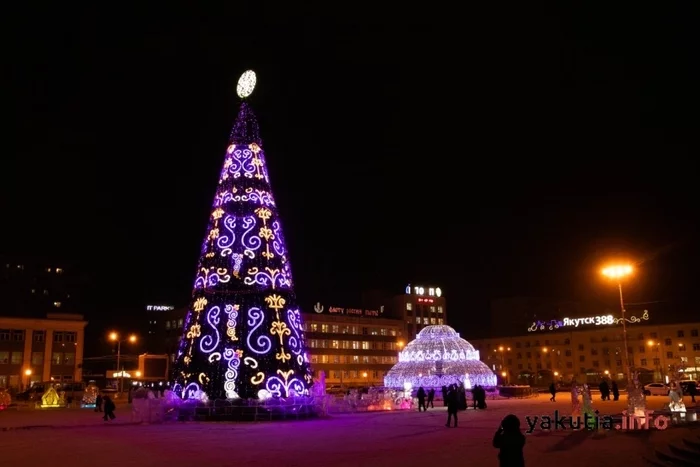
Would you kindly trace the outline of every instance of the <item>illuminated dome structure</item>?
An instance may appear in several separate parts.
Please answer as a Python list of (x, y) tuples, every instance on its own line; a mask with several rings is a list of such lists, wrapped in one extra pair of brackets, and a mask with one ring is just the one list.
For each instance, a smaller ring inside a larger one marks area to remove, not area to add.
[(480, 361), (478, 351), (468, 342), (460, 337), (454, 329), (445, 325), (432, 325), (424, 328), (420, 331), (415, 340), (411, 341), (399, 355), (399, 361), (386, 375), (384, 381), (386, 387), (395, 388), (420, 387), (437, 389), (454, 384), (465, 385), (466, 389), (478, 385), (489, 387), (497, 386), (497, 377), (486, 364)]

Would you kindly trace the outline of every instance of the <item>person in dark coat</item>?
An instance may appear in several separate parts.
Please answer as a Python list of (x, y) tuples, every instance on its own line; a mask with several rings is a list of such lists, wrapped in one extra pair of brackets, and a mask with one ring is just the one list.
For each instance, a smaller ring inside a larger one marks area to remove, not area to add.
[(694, 382), (690, 382), (688, 385), (688, 393), (691, 397), (691, 401), (692, 403), (696, 403), (695, 397), (698, 393), (698, 389), (696, 384)]
[(612, 381), (611, 386), (613, 396), (613, 400), (616, 401), (620, 400), (619, 399), (619, 389), (617, 384), (616, 381)]
[(486, 401), (486, 392), (483, 386), (479, 385), (478, 388), (477, 408), (480, 409), (486, 409), (487, 406)]
[(500, 467), (524, 467), (524, 459), (523, 450), (525, 443), (525, 437), (520, 430), (520, 421), (517, 416), (510, 414), (503, 419), (500, 426), (493, 439), (493, 444), (494, 448), (499, 449), (499, 463)]
[(112, 400), (109, 396), (105, 396), (104, 399), (104, 415), (103, 419), (104, 421), (113, 420), (116, 418), (114, 414), (115, 406), (114, 402)]
[(102, 412), (102, 408), (103, 400), (101, 393), (96, 396), (95, 405), (95, 412)]
[(419, 413), (421, 410), (426, 411), (427, 411), (426, 404), (425, 406), (426, 393), (423, 387), (421, 386), (418, 391), (417, 393), (418, 403), (418, 407)]
[(426, 408), (429, 406), (434, 409), (434, 404), (435, 390), (436, 389), (432, 388), (428, 390)]
[(441, 393), (443, 401), (443, 404), (446, 408), (447, 404), (447, 400), (448, 390), (447, 386), (442, 386), (441, 391)]
[(556, 402), (555, 397), (556, 399), (556, 387), (554, 382), (552, 382), (549, 387), (549, 391), (551, 395), (550, 400), (550, 401), (555, 402)]
[(466, 410), (468, 407), (468, 403), (466, 397), (466, 392), (463, 386), (455, 386), (454, 388), (456, 392), (458, 404), (458, 410)]
[(458, 420), (457, 416), (458, 408), (458, 398), (456, 389), (452, 386), (448, 391), (446, 399), (447, 403), (447, 408), (448, 416), (447, 420), (446, 427), (450, 427), (451, 420), (454, 418), (454, 427), (457, 427)]
[(609, 400), (609, 396), (610, 392), (609, 387), (606, 381), (604, 380), (600, 383), (599, 388), (601, 395), (601, 400), (605, 401)]
[(478, 399), (479, 395), (479, 386), (477, 385), (472, 388), (472, 389), (473, 409), (476, 409), (477, 407)]

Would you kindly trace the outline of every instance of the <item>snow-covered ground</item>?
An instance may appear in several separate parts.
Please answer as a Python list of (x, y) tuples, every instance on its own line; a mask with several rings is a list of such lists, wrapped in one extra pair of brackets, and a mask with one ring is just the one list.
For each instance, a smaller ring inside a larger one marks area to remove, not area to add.
[[(553, 415), (555, 408), (565, 415), (570, 413), (569, 394), (561, 394), (557, 403), (551, 403), (544, 394), (534, 399), (489, 401), (488, 410), (460, 412), (460, 425), (458, 429), (445, 427), (446, 409), (437, 406), (426, 413), (410, 412), (377, 412), (337, 415), (329, 418), (303, 421), (239, 423), (171, 422), (151, 425), (133, 424), (127, 407), (118, 407), (116, 421), (103, 422), (97, 413), (87, 410), (38, 411), (32, 410), (6, 411), (0, 413), (0, 457), (5, 465), (50, 465), (56, 462), (68, 462), (75, 467), (89, 466), (190, 467), (198, 465), (225, 466), (275, 465), (281, 467), (424, 467), (428, 465), (472, 465), (485, 467), (498, 465), (496, 450), (491, 447), (492, 437), (502, 418), (509, 413), (518, 414), (526, 428), (525, 416)], [(547, 466), (622, 465), (629, 467), (646, 465), (642, 459), (655, 437), (671, 435), (670, 431), (639, 434), (610, 432), (603, 436), (593, 436), (589, 432), (558, 431), (536, 432), (528, 435), (525, 451), (527, 465)], [(596, 401), (595, 406), (603, 413), (616, 413), (623, 409), (624, 400), (617, 403)], [(667, 398), (650, 399), (649, 408), (661, 408)]]

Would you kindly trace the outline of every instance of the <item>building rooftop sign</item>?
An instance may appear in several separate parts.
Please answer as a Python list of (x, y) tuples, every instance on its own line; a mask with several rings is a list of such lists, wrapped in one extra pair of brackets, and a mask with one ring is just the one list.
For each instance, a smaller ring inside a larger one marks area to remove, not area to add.
[(406, 286), (405, 293), (408, 295), (414, 294), (415, 295), (425, 295), (429, 296), (438, 297), (438, 298), (442, 296), (442, 292), (441, 288), (437, 287), (428, 287), (428, 288), (421, 286), (416, 286), (412, 287), (410, 284)]
[(147, 305), (146, 308), (147, 311), (168, 311), (173, 310), (176, 308), (174, 306), (166, 305)]
[(384, 306), (380, 306), (379, 310), (373, 310), (354, 308), (328, 307), (328, 310), (318, 302), (314, 306), (315, 313), (320, 314), (343, 315), (362, 317), (379, 317), (383, 315), (384, 311)]
[[(580, 318), (565, 318), (562, 320), (536, 321), (528, 328), (528, 332), (547, 331), (557, 330), (563, 328), (570, 328), (568, 330), (585, 326), (603, 326), (618, 325), (622, 323), (623, 318), (619, 318), (612, 315), (600, 315)], [(634, 324), (649, 320), (649, 315), (648, 310), (645, 310), (640, 317), (634, 316), (623, 319), (630, 324)]]

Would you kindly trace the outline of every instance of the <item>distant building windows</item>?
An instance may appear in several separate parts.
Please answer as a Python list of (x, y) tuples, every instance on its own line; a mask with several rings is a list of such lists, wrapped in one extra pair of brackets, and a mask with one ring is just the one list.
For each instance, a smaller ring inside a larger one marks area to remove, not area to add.
[(31, 362), (32, 366), (42, 366), (44, 362), (44, 352), (32, 352), (31, 358)]
[(408, 311), (412, 311), (413, 307), (412, 308), (412, 303), (406, 303), (406, 310)]
[(59, 308), (61, 307), (61, 303), (60, 301), (56, 301), (53, 303), (54, 307)]
[(45, 331), (35, 331), (37, 330), (33, 331), (33, 336), (32, 338), (34, 342), (44, 342), (45, 340)]
[(23, 352), (19, 351), (13, 351), (11, 355), (10, 364), (15, 365), (21, 365), (23, 362)]

